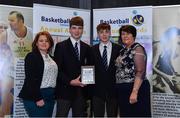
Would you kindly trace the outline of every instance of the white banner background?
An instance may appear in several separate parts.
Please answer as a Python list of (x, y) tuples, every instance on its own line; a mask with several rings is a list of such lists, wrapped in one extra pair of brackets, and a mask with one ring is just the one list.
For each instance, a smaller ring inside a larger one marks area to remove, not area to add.
[[(83, 41), (89, 44), (90, 42), (90, 10), (81, 9), (69, 8), (65, 7), (61, 7), (46, 5), (34, 4), (33, 9), (33, 24), (34, 28), (33, 31), (35, 35), (37, 32), (45, 30), (50, 32), (53, 36), (58, 36), (62, 37), (58, 40), (61, 41), (68, 38), (70, 36), (69, 31), (69, 21), (72, 17), (79, 16), (83, 18), (84, 22), (84, 30), (82, 38), (82, 42)], [(46, 21), (41, 19), (45, 19), (46, 17)], [(48, 19), (50, 20), (47, 20)]]

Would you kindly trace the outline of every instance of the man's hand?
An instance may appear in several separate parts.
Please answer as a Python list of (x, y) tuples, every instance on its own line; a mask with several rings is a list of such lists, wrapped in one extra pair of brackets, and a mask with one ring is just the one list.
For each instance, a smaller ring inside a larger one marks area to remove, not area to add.
[(74, 86), (78, 86), (82, 87), (86, 86), (86, 85), (80, 82), (80, 76), (79, 76), (75, 79), (70, 81), (70, 85)]

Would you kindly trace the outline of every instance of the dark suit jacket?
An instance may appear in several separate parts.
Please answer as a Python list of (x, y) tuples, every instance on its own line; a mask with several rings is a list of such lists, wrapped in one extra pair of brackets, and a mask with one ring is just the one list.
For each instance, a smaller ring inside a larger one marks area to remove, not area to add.
[(119, 51), (122, 47), (121, 46), (114, 43), (112, 43), (112, 50), (110, 60), (109, 66), (107, 70), (105, 70), (100, 52), (99, 48), (99, 44), (97, 44), (92, 47), (93, 57), (93, 62), (95, 66), (95, 84), (93, 88), (93, 96), (97, 96), (103, 98), (104, 100), (106, 95), (110, 96), (114, 96), (116, 95), (115, 88), (115, 74), (116, 70), (115, 65), (115, 60), (117, 57), (119, 53)]
[(42, 99), (42, 97), (40, 93), (40, 87), (42, 80), (44, 68), (44, 62), (42, 57), (39, 51), (38, 51), (31, 52), (26, 55), (25, 60), (25, 79), (24, 84), (20, 92), (19, 97), (24, 99), (29, 100), (37, 101)]
[(79, 91), (83, 91), (82, 92), (85, 97), (86, 91), (85, 93), (85, 88), (71, 86), (70, 83), (70, 81), (77, 78), (81, 73), (81, 66), (90, 64), (91, 52), (90, 46), (81, 41), (80, 42), (80, 62), (77, 58), (75, 54), (75, 51), (71, 41), (69, 37), (68, 39), (64, 41), (57, 44), (55, 50), (54, 57), (59, 69), (60, 77), (58, 78), (56, 90), (56, 97), (59, 98), (70, 100), (71, 100), (76, 97), (79, 93)]

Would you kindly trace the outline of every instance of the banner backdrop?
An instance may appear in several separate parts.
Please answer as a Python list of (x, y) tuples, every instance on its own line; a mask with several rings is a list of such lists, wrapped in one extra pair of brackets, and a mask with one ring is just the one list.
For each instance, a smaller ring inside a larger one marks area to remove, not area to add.
[(154, 33), (153, 40), (153, 73), (152, 80), (153, 92), (152, 96), (153, 116), (156, 117), (180, 117), (180, 65), (180, 50), (180, 17), (180, 6), (165, 6), (163, 7), (154, 7), (153, 12), (153, 19), (154, 23), (153, 29)]
[[(20, 116), (27, 116), (22, 103), (17, 96), (18, 96), (24, 82), (24, 59), (27, 53), (31, 51), (31, 44), (33, 39), (32, 28), (32, 9), (30, 8), (20, 7), (10, 6), (0, 5), (0, 117), (3, 116), (7, 115)], [(18, 15), (19, 17), (16, 16)]]
[(137, 30), (137, 34), (136, 41), (142, 44), (145, 48), (148, 56), (147, 67), (147, 76), (149, 79), (152, 73), (152, 7), (150, 6), (146, 6), (148, 7), (136, 7), (118, 8), (99, 9), (94, 9), (93, 12), (93, 44), (95, 44), (99, 42), (99, 40), (97, 36), (96, 27), (99, 24), (105, 22), (111, 25), (111, 40), (115, 42), (118, 42), (119, 36), (119, 28), (123, 25), (125, 25), (130, 24), (135, 26)]
[(33, 30), (34, 34), (35, 34), (40, 31), (48, 31), (53, 36), (54, 42), (55, 44), (66, 39), (70, 36), (69, 31), (69, 22), (72, 17), (79, 16), (83, 18), (84, 22), (84, 30), (82, 38), (82, 42), (83, 41), (89, 44), (90, 44), (90, 10), (80, 9), (71, 8), (63, 7), (52, 6), (46, 5), (34, 4), (33, 9), (33, 24), (34, 28)]

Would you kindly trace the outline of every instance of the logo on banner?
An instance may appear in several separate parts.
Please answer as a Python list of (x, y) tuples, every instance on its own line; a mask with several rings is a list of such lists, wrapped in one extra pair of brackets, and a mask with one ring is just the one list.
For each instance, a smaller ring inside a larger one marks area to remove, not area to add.
[(110, 19), (106, 20), (100, 19), (100, 23), (105, 23), (113, 25), (113, 24), (117, 25), (116, 24), (120, 25), (124, 24), (122, 25), (127, 24), (129, 24), (129, 18), (124, 18), (126, 19)]
[(66, 19), (61, 18), (57, 18), (51, 17), (41, 16), (41, 20), (42, 22), (46, 22), (51, 23), (49, 22), (54, 23), (60, 23), (61, 26), (68, 26), (69, 24), (70, 19), (66, 18)]
[(135, 10), (133, 10), (133, 14), (135, 14), (135, 15), (132, 19), (133, 24), (137, 26), (141, 26), (144, 22), (144, 17), (141, 15), (136, 13), (138, 12)]
[(73, 12), (73, 15), (76, 16), (78, 15), (78, 12), (74, 11), (76, 12)]

